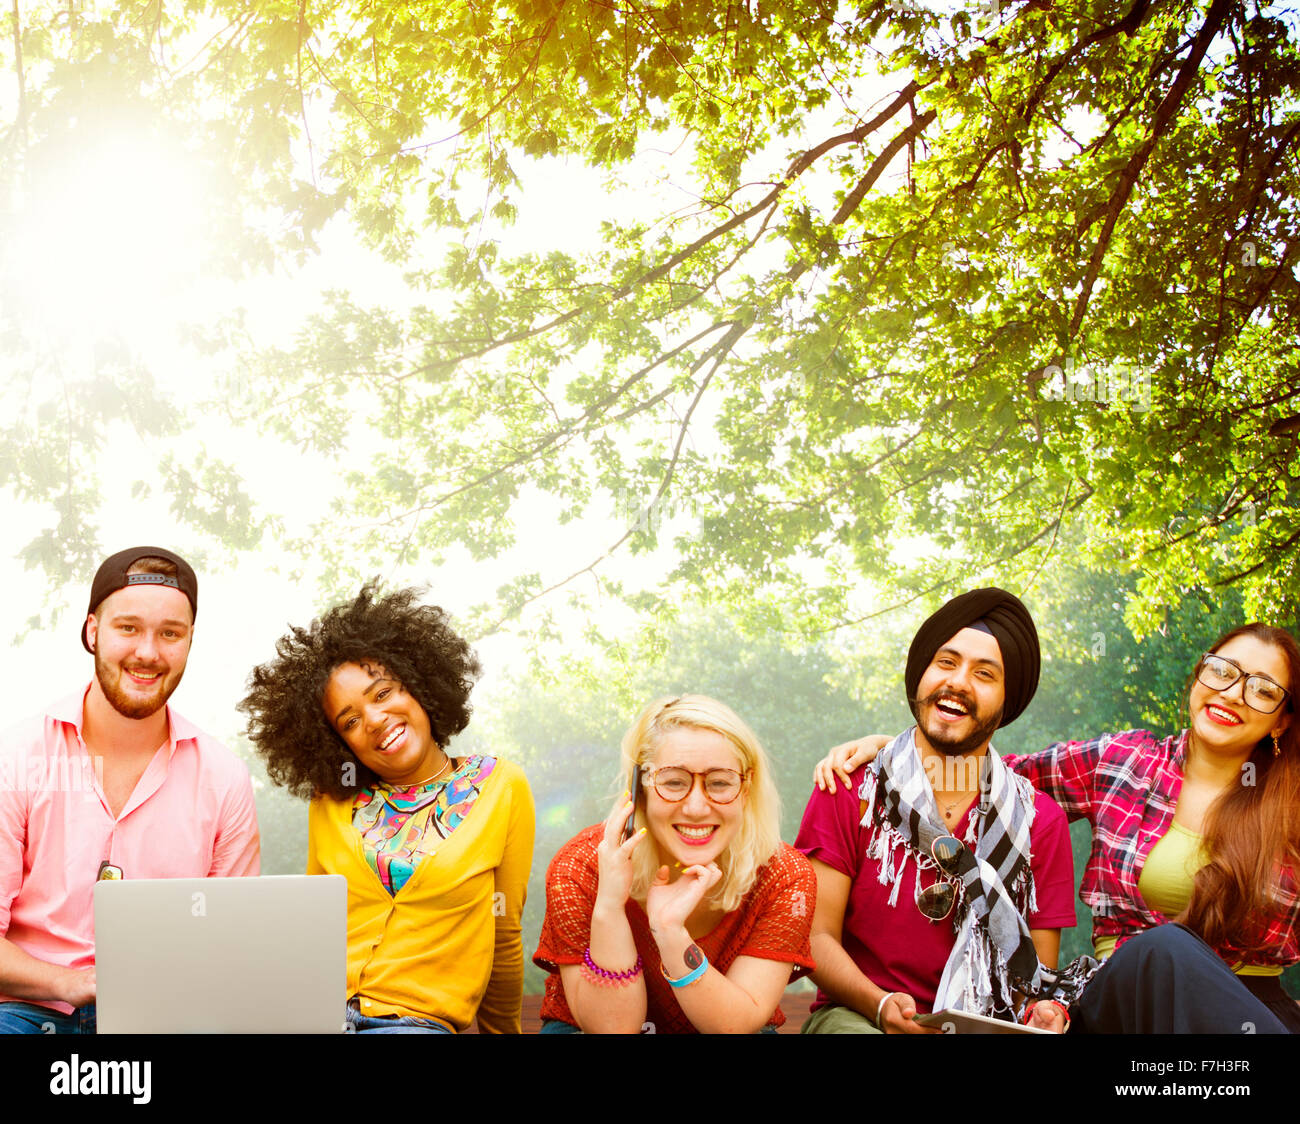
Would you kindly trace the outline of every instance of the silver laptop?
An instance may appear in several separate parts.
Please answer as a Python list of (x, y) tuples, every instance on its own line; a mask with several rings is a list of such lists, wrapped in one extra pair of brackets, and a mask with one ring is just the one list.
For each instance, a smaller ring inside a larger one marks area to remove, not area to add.
[(227, 878), (106, 880), (94, 887), (97, 1028), (100, 1033), (339, 1033), (345, 1027), (347, 882), (342, 875)]

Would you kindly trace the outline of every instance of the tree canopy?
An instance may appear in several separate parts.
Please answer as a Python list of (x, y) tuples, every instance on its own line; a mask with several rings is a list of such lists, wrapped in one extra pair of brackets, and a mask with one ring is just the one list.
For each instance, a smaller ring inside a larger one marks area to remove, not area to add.
[[(409, 299), (400, 306), (341, 291), (302, 328), (296, 345), (253, 349), (207, 325), (238, 376), (219, 403), (289, 443), (339, 460), (342, 481), (327, 528), (288, 542), (341, 583), (398, 559), (435, 563), (456, 546), (487, 559), (512, 547), (520, 505), (549, 504), (561, 521), (612, 517), (600, 549), (521, 568), (476, 619), (477, 632), (504, 626), (560, 590), (581, 597), (620, 592), (607, 560), (673, 538), (673, 560), (646, 606), (701, 589), (766, 621), (818, 633), (879, 611), (853, 594), (866, 576), (896, 603), (989, 578), (1022, 589), (1062, 562), (1135, 577), (1128, 622), (1150, 631), (1189, 590), (1239, 589), (1248, 615), (1292, 619), (1297, 607), (1297, 293), (1295, 210), (1300, 69), (1294, 11), (1242, 2), (988, 0), (979, 6), (896, 0), (847, 6), (815, 0), (321, 4), (192, 2), (12, 9), (3, 177), (13, 196), (33, 186), (44, 150), (83, 138), (110, 107), (128, 107), (224, 173), (212, 216), (213, 266), (239, 272), (312, 254), (329, 222), (343, 221), (406, 274)], [(102, 365), (84, 393), (110, 394), (106, 412), (41, 391), (48, 425), (13, 420), (3, 438), (6, 483), (55, 502), (60, 522), (87, 516), (72, 459), (114, 410), (163, 429), (186, 426), (140, 370)], [(275, 527), (274, 513), (250, 508), (236, 459), (212, 457), (177, 514), (242, 547)], [(538, 193), (578, 174), (601, 177), (611, 208), (585, 231), (537, 212)], [(10, 348), (7, 394), (21, 397), (41, 365)], [(24, 339), (5, 305), (8, 339)]]

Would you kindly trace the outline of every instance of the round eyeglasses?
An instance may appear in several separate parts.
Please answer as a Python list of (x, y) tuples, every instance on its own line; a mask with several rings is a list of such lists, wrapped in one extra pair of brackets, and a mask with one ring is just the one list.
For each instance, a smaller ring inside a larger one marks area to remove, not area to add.
[(1265, 676), (1257, 674), (1248, 674), (1234, 661), (1218, 655), (1208, 653), (1203, 656), (1197, 672), (1197, 680), (1205, 686), (1214, 690), (1225, 691), (1245, 676), (1245, 683), (1243, 695), (1246, 705), (1259, 712), (1269, 714), (1276, 712), (1289, 696), (1289, 692), (1279, 684)]
[(683, 802), (693, 789), (696, 776), (702, 778), (704, 793), (707, 799), (713, 804), (729, 804), (738, 797), (744, 786), (745, 776), (733, 769), (717, 768), (698, 773), (676, 766), (667, 766), (649, 771), (645, 777), (663, 801), (674, 803)]
[[(957, 887), (952, 881), (942, 880), (921, 890), (917, 898), (917, 906), (922, 915), (933, 921), (943, 921), (951, 912), (957, 899)], [(931, 855), (941, 872), (949, 878), (955, 878), (959, 873), (964, 846), (959, 839), (950, 834), (935, 839), (931, 846)]]

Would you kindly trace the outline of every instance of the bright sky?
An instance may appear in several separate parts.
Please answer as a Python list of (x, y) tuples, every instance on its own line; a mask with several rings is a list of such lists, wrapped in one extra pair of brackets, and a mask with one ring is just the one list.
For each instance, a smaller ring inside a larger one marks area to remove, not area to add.
[[(204, 274), (206, 217), (213, 189), (186, 164), (182, 148), (123, 129), (98, 131), (95, 140), (44, 171), (29, 198), (16, 200), (23, 217), (17, 236), (0, 247), (0, 276), (22, 277), (23, 312), (30, 334), (74, 382), (89, 372), (96, 339), (117, 335), (182, 408), (210, 392), (221, 370), (177, 342), (176, 326), (186, 320), (209, 325), (241, 306), (259, 344), (286, 344), (328, 288), (347, 288), (359, 302), (401, 308), (409, 301), (399, 271), (361, 248), (341, 221), (326, 230), (320, 255), (293, 271), (286, 267), (236, 284)], [(190, 668), (178, 702), (200, 724), (226, 737), (243, 726), (233, 708), (250, 667), (269, 656), (287, 622), (307, 622), (319, 609), (311, 585), (286, 576), (292, 561), (271, 544), (245, 559), (221, 555), (190, 531), (178, 531), (157, 486), (155, 467), (169, 454), (186, 463), (200, 450), (241, 465), (252, 496), (300, 529), (325, 512), (337, 468), (215, 419), (205, 419), (202, 429), (178, 441), (145, 439), (125, 424), (110, 428), (97, 473), (104, 499), (99, 537), (107, 553), (135, 543), (155, 542), (192, 556), (200, 576), (200, 610)], [(576, 160), (526, 165), (518, 223), (508, 231), (510, 253), (545, 249), (561, 230), (570, 252), (597, 244), (600, 219), (612, 213), (663, 212), (692, 203), (664, 174), (687, 163), (690, 153), (656, 147), (621, 174), (629, 185), (613, 202), (602, 178)], [(455, 560), (440, 569), (385, 573), (390, 582), (430, 582), (434, 597), (455, 615), (485, 598), (521, 568), (540, 568), (547, 583), (566, 576), (606, 551), (626, 526), (601, 514), (556, 531), (552, 505), (530, 497), (515, 513), (520, 546), (487, 564)], [(24, 693), (34, 706), (90, 676), (90, 661), (76, 640), (87, 590), (65, 591), (69, 610), (57, 631), (32, 633), (20, 645), (0, 650), (0, 663), (13, 683), (34, 667), (55, 669)], [(0, 635), (16, 635), (42, 602), (44, 578), (12, 563), (0, 567), (11, 593), (0, 610)], [(623, 556), (601, 568), (634, 585), (653, 583), (671, 564), (671, 548), (649, 555)], [(48, 510), (34, 511), (10, 500), (5, 509), (14, 551), (49, 519)], [(489, 672), (481, 692), (516, 654), (516, 642), (505, 636), (479, 646)], [(420, 250), (435, 261), (445, 236), (438, 232), (426, 239)], [(764, 161), (761, 179), (785, 164), (783, 152)], [(691, 439), (708, 443), (707, 429), (697, 425)], [(689, 516), (680, 516), (668, 529), (689, 526)]]
[[(364, 301), (401, 307), (407, 299), (399, 272), (360, 247), (342, 222), (326, 233), (322, 253), (299, 270), (258, 277), (240, 285), (207, 281), (198, 272), (200, 191), (185, 182), (185, 166), (162, 151), (128, 137), (79, 156), (64, 178), (28, 211), (22, 239), (4, 252), (11, 265), (32, 262), (28, 325), (44, 347), (57, 352), (70, 381), (90, 370), (90, 350), (103, 334), (119, 334), (181, 407), (208, 394), (219, 371), (176, 343), (174, 325), (187, 318), (210, 322), (239, 306), (249, 309), (248, 326), (261, 344), (287, 343), (328, 287), (348, 287)], [(250, 493), (301, 530), (327, 510), (335, 466), (210, 418), (199, 432), (180, 441), (145, 439), (129, 426), (113, 425), (99, 462), (102, 494), (101, 540), (107, 553), (130, 544), (157, 543), (193, 557), (200, 576), (200, 609), (193, 655), (178, 702), (199, 724), (227, 737), (242, 726), (232, 708), (251, 666), (269, 656), (286, 623), (305, 623), (319, 610), (312, 587), (285, 576), (294, 561), (270, 543), (250, 558), (223, 557), (188, 529), (178, 532), (165, 494), (137, 495), (135, 482), (157, 483), (151, 469), (169, 453), (183, 460), (199, 441), (208, 453), (242, 465)], [(518, 511), (521, 548), (491, 563), (452, 562), (438, 570), (384, 574), (389, 581), (430, 583), (434, 597), (455, 615), (491, 594), (525, 558), (549, 571), (548, 551), (559, 569), (602, 553), (619, 535), (600, 519), (568, 527), (557, 537), (547, 504), (532, 502)], [(88, 590), (67, 590), (68, 614), (56, 632), (33, 632), (17, 646), (0, 649), (0, 664), (15, 683), (24, 668), (58, 669), (32, 688), (32, 705), (90, 676), (91, 664), (76, 638)], [(526, 194), (526, 210), (541, 216), (537, 231), (591, 229), (606, 197), (597, 178), (579, 164), (549, 169)], [(42, 603), (45, 578), (11, 562), (0, 567), (12, 593), (0, 609), (0, 635), (15, 636)], [(8, 501), (7, 522), (15, 548), (40, 530), (49, 512)], [(518, 643), (505, 636), (479, 645), (489, 673), (480, 689), (491, 689), (492, 673), (513, 658)], [(645, 556), (621, 562), (623, 572), (650, 582), (664, 561)], [(138, 167), (131, 183), (148, 182), (158, 190), (136, 197), (121, 189), (114, 168)], [(521, 241), (540, 243), (525, 221), (520, 224)]]

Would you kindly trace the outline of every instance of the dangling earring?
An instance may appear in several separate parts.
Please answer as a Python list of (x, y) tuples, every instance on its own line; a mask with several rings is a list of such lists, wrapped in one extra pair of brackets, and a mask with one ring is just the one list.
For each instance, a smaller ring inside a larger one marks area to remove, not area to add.
[(1280, 755), (1281, 751), (1278, 737), (1276, 733), (1272, 733), (1273, 749), (1273, 755), (1276, 759)]

